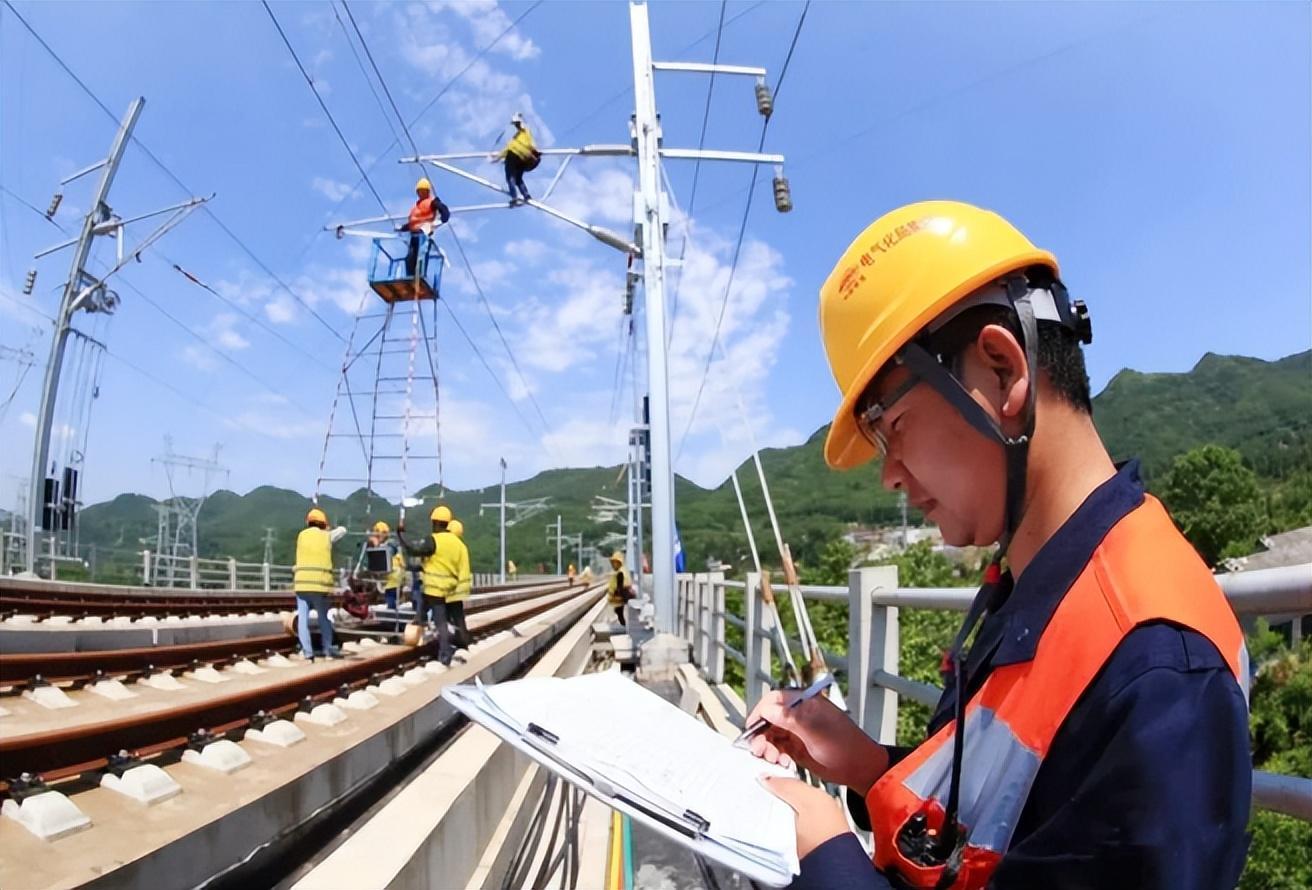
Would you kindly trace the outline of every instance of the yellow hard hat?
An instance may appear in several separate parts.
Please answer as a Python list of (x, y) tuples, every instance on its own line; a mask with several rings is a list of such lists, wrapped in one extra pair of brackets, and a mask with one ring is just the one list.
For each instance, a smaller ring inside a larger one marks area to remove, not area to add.
[(429, 518), (433, 521), (438, 521), (450, 523), (453, 519), (453, 514), (449, 507), (445, 505), (438, 505), (431, 513)]
[(429, 191), (431, 194), (432, 188), (431, 183), (427, 177), (422, 177), (415, 183), (415, 191)]
[(624, 559), (623, 553), (617, 550), (613, 552), (609, 559), (613, 563), (623, 563)]
[(819, 324), (828, 361), (842, 397), (825, 443), (825, 461), (833, 468), (851, 468), (875, 457), (875, 449), (859, 431), (854, 414), (856, 402), (881, 368), (929, 323), (969, 294), (1010, 272), (1034, 266), (1048, 266), (1056, 276), (1059, 267), (1054, 255), (1035, 246), (1009, 222), (993, 212), (956, 201), (930, 201), (903, 206), (875, 220), (850, 244), (820, 289)]
[(314, 507), (307, 512), (306, 519), (307, 524), (315, 523), (319, 523), (326, 526), (328, 522), (327, 516), (323, 510), (317, 507)]
[(372, 529), (375, 533), (386, 534), (390, 534), (390, 526), (385, 521), (379, 520), (373, 525)]
[(455, 519), (453, 519), (449, 522), (447, 530), (458, 536), (462, 536), (464, 528), (462, 521)]

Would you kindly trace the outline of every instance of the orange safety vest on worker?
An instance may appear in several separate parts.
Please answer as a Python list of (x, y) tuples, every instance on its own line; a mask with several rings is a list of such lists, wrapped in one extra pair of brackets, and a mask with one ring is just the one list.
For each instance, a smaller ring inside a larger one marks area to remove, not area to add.
[(302, 530), (297, 537), (293, 584), (294, 591), (298, 593), (331, 593), (334, 589), (334, 580), (332, 558), (332, 540), (329, 530), (311, 526)]
[(468, 551), (461, 539), (450, 531), (433, 532), (434, 552), (423, 560), (422, 574), (424, 595), (453, 601), (460, 598), (456, 593), (463, 565), (467, 570), (468, 562)]
[(436, 199), (432, 197), (417, 199), (410, 210), (407, 227), (409, 232), (418, 232), (424, 223), (430, 223), (436, 219), (438, 213)]
[[(1006, 851), (1040, 767), (1065, 718), (1122, 641), (1137, 625), (1164, 620), (1196, 631), (1214, 644), (1247, 695), (1248, 661), (1242, 631), (1213, 576), (1179, 532), (1158, 500), (1147, 495), (1142, 503), (1112, 527), (1061, 602), (1042, 635), (1033, 661), (997, 667), (967, 704), (958, 820), (966, 841), (958, 874), (950, 886), (956, 890), (983, 889)], [(906, 851), (916, 849), (916, 835), (943, 831), (952, 769), (955, 721), (949, 721), (932, 737), (882, 775), (865, 797), (874, 839), (874, 865), (912, 888), (934, 888), (942, 877), (943, 865), (921, 865)]]

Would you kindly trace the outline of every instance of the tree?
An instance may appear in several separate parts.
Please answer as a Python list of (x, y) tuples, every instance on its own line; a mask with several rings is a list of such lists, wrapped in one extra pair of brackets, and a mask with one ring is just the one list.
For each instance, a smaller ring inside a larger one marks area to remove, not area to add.
[[(1268, 771), (1312, 778), (1312, 641), (1304, 640), (1296, 651), (1284, 648), (1264, 659), (1252, 688), (1250, 721), (1254, 767)], [(1244, 890), (1291, 890), (1312, 886), (1312, 824), (1277, 813), (1254, 811), (1250, 825), (1253, 838), (1246, 867), (1239, 885)], [(1256, 649), (1270, 649), (1270, 639), (1259, 631)]]
[(1203, 445), (1177, 457), (1160, 483), (1160, 494), (1183, 533), (1209, 566), (1215, 566), (1223, 557), (1244, 555), (1253, 552), (1266, 521), (1263, 501), (1254, 472), (1244, 465), (1242, 456), (1235, 450), (1215, 445)]
[(837, 537), (827, 543), (820, 555), (817, 566), (813, 569), (801, 569), (802, 583), (820, 585), (847, 585), (849, 580), (849, 572), (856, 557), (856, 548), (843, 537)]

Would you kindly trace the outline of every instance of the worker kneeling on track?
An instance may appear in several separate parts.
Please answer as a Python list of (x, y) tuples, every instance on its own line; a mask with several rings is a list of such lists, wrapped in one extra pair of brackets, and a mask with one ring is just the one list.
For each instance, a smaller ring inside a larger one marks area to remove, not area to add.
[(463, 625), (464, 598), (458, 597), (457, 591), (462, 575), (469, 572), (468, 550), (461, 539), (450, 531), (449, 526), (454, 517), (448, 506), (440, 505), (431, 512), (432, 534), (418, 541), (408, 541), (404, 535), (404, 522), (398, 525), (397, 534), (402, 546), (411, 554), (422, 559), (423, 596), (418, 605), (415, 622), (420, 625), (430, 619), (436, 627), (439, 639), (438, 660), (448, 666), (455, 655), (451, 631), (448, 625), (448, 610), (458, 611)]
[(329, 613), (329, 595), (336, 589), (331, 546), (346, 535), (346, 529), (340, 526), (329, 532), (327, 515), (322, 510), (314, 506), (306, 515), (307, 527), (300, 532), (297, 539), (293, 583), (297, 604), (297, 634), (303, 656), (312, 661), (315, 656), (309, 626), (309, 613), (312, 608), (317, 614), (323, 654), (332, 658), (342, 657), (333, 644), (333, 625)]
[(948, 545), (1000, 545), (947, 659), (948, 681), (922, 743), (911, 750), (877, 744), (823, 695), (789, 708), (797, 691), (771, 692), (751, 712), (771, 725), (752, 741), (752, 752), (772, 762), (795, 762), (823, 780), (845, 786), (852, 821), (873, 833), (873, 864), (836, 803), (823, 790), (789, 778), (764, 781), (796, 810), (801, 888), (1234, 888), (1243, 867), (1252, 782), (1246, 702), (1249, 669), (1241, 630), (1212, 575), (1140, 480), (1136, 461), (1114, 467), (1094, 425), (1081, 344), (1092, 340), (1084, 304), (1070, 301), (1054, 259), (997, 215), (966, 204), (942, 201), (909, 205), (878, 219), (851, 244), (820, 291), (820, 328), (842, 399), (824, 446), (828, 464), (845, 469), (882, 456), (882, 480), (939, 526)]

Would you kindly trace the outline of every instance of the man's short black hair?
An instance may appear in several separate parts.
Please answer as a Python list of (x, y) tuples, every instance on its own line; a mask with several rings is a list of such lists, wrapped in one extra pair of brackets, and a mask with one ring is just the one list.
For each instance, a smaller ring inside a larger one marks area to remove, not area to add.
[[(1038, 330), (1037, 359), (1040, 371), (1054, 392), (1070, 405), (1085, 414), (1092, 415), (1090, 386), (1083, 353), (1078, 334), (1060, 323), (1040, 320), (1037, 324)], [(1015, 312), (1012, 308), (996, 305), (982, 305), (966, 310), (928, 338), (927, 348), (945, 358), (951, 358), (975, 341), (985, 326), (999, 325), (1012, 332), (1018, 341), (1022, 340), (1020, 324)]]

